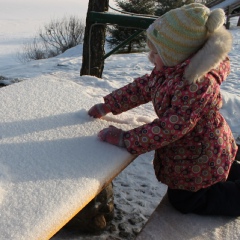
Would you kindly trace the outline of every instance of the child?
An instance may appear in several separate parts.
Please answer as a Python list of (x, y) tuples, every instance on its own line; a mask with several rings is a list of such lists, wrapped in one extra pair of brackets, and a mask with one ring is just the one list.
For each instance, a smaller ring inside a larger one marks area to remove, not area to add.
[(225, 15), (223, 9), (216, 9), (211, 12), (207, 7), (201, 4), (193, 3), (170, 11), (159, 18), (147, 29), (148, 44), (150, 49), (149, 59), (155, 66), (151, 74), (136, 79), (131, 83), (119, 89), (104, 97), (104, 103), (94, 105), (88, 112), (91, 117), (100, 118), (110, 112), (118, 114), (148, 102), (152, 101), (157, 117), (153, 122), (149, 123), (128, 131), (124, 131), (113, 126), (102, 130), (98, 135), (101, 140), (125, 148), (132, 154), (138, 155), (155, 149), (154, 166), (157, 179), (168, 186), (168, 194), (169, 200), (174, 207), (183, 213), (193, 213), (211, 215), (223, 215), (240, 216), (240, 164), (234, 160), (237, 152), (237, 146), (227, 123), (219, 111), (222, 105), (222, 100), (220, 92), (220, 86), (230, 72), (230, 64), (227, 55), (231, 48), (232, 42), (231, 34), (224, 28)]

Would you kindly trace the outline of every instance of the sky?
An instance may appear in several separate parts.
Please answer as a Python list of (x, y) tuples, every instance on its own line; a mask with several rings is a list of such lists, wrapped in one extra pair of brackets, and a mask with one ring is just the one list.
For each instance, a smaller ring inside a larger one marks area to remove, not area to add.
[[(79, 88), (84, 89), (84, 93), (89, 102), (89, 106), (103, 101), (102, 97), (106, 95), (113, 90), (131, 82), (135, 78), (151, 72), (153, 65), (148, 61), (147, 53), (141, 53), (113, 55), (106, 59), (102, 79), (89, 76), (79, 76), (79, 71), (81, 67), (82, 45), (77, 46), (54, 58), (29, 62), (30, 63), (21, 64), (16, 61), (15, 55), (18, 47), (33, 35), (39, 23), (41, 24), (52, 17), (70, 12), (80, 12), (81, 7), (87, 9), (87, 3), (84, 1), (61, 1), (57, 0), (29, 1), (18, 0), (18, 2), (11, 0), (0, 1), (1, 5), (0, 12), (0, 76), (4, 76), (9, 79), (4, 82), (12, 85), (16, 80), (30, 82), (29, 87), (36, 81), (41, 83), (48, 80), (62, 83), (70, 81), (78, 84)], [(139, 157), (131, 164), (114, 180), (115, 192), (115, 203), (118, 208), (118, 214), (122, 217), (113, 221), (116, 226), (122, 223), (128, 223), (128, 220), (137, 216), (141, 216), (142, 220), (134, 226), (127, 224), (127, 230), (132, 236), (134, 229), (140, 230), (162, 198), (166, 190), (166, 186), (158, 182), (155, 177), (153, 171), (152, 161), (154, 152), (150, 152)], [(234, 40), (233, 47), (230, 53), (231, 65), (232, 70), (226, 82), (223, 83), (221, 87), (223, 98), (223, 106), (221, 112), (228, 122), (239, 144), (240, 137), (240, 59), (240, 28), (236, 26), (237, 18), (232, 19), (230, 32), (233, 34)], [(105, 120), (114, 124), (121, 124), (127, 127), (128, 125), (135, 126), (151, 121), (156, 117), (151, 104), (147, 104), (117, 116), (109, 115), (105, 117)], [(52, 239), (57, 240), (65, 239), (74, 240), (106, 240), (106, 237), (119, 237), (119, 229), (114, 232), (106, 231), (100, 236), (90, 237), (62, 230)], [(0, 193), (8, 191), (2, 183), (12, 179), (11, 171), (6, 171), (2, 167), (5, 163), (0, 154)], [(66, 118), (44, 118), (46, 126), (57, 127), (61, 129), (61, 134), (64, 133), (64, 126), (61, 125)], [(33, 133), (24, 135), (25, 140), (29, 137), (39, 136), (44, 140), (45, 131), (31, 132)], [(21, 141), (21, 135), (4, 139), (4, 134), (1, 134), (0, 141)], [(77, 149), (76, 145), (68, 143), (63, 148)], [(17, 131), (28, 129), (29, 125), (27, 123), (21, 124), (22, 128)], [(8, 102), (14, 101), (16, 94), (11, 96), (7, 96)], [(25, 94), (24, 102), (27, 103), (32, 99)], [(0, 200), (0, 208), (5, 196), (2, 194)], [(79, 111), (78, 116), (86, 116), (83, 111)], [(2, 121), (8, 121), (7, 114), (3, 114), (4, 118)], [(106, 143), (98, 142), (99, 149), (102, 144), (106, 147)], [(34, 127), (34, 122), (30, 122), (31, 131)], [(80, 97), (76, 96), (75, 101), (81, 101)], [(11, 127), (5, 131), (11, 134)], [(71, 124), (73, 128), (77, 128), (77, 124)], [(46, 111), (38, 114), (49, 114), (45, 108)], [(47, 139), (55, 137), (50, 134)], [(95, 139), (97, 143), (97, 132), (95, 133)], [(73, 4), (68, 9), (70, 2)], [(20, 9), (16, 10), (19, 3)], [(18, 117), (13, 114), (14, 119)], [(77, 151), (71, 154), (76, 155)], [(63, 4), (59, 6), (60, 1)], [(31, 141), (28, 146), (31, 147)], [(94, 123), (98, 124), (99, 120)], [(99, 125), (95, 127), (99, 129)]]

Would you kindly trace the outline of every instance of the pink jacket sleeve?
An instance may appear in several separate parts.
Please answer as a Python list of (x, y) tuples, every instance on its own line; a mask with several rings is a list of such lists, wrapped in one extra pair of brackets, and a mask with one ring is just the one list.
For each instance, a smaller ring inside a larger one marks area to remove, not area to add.
[(165, 91), (164, 102), (158, 104), (167, 106), (164, 111), (155, 108), (155, 110), (159, 118), (150, 123), (141, 126), (126, 132), (124, 139), (125, 144), (128, 151), (133, 154), (140, 154), (160, 148), (181, 138), (193, 129), (206, 110), (207, 112), (212, 102), (213, 94), (218, 94), (218, 90), (215, 89), (220, 86), (217, 84), (212, 84), (210, 80), (206, 79), (202, 84), (183, 85), (183, 86), (178, 85), (173, 89), (169, 90), (169, 92)]
[(119, 89), (114, 91), (110, 94), (104, 97), (105, 102), (111, 110), (112, 114), (118, 114), (128, 110), (136, 107), (142, 104), (149, 102), (151, 99), (151, 97), (149, 85), (149, 80), (150, 76), (149, 75), (145, 75), (136, 79), (131, 83)]

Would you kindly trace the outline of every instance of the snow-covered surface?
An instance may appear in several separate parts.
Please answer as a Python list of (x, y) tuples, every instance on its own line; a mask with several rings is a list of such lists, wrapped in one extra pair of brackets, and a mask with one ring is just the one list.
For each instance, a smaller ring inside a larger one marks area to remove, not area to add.
[(174, 240), (180, 239), (189, 240), (222, 240), (227, 239), (238, 240), (240, 237), (240, 231), (239, 226), (240, 222), (240, 218), (236, 218), (223, 216), (213, 216), (215, 217), (202, 216), (194, 214), (183, 214), (174, 209), (169, 202), (166, 195), (160, 204), (152, 215), (148, 222), (136, 239), (137, 240), (157, 240), (161, 239)]
[[(0, 90), (0, 102), (4, 103), (1, 108), (0, 119), (0, 163), (1, 169), (0, 190), (1, 194), (0, 205), (1, 218), (0, 225), (1, 239), (47, 239), (58, 230), (91, 200), (102, 188), (108, 182), (133, 160), (134, 156), (128, 153), (125, 149), (107, 145), (97, 140), (96, 133), (111, 123), (105, 120), (95, 120), (87, 115), (87, 110), (93, 103), (80, 85), (70, 81), (46, 80), (42, 79), (38, 81), (23, 81)], [(126, 124), (114, 124), (126, 129)]]
[[(80, 76), (82, 46), (78, 46), (67, 51), (63, 54), (57, 57), (45, 60), (34, 61), (24, 64), (18, 63), (16, 57), (17, 48), (21, 46), (22, 42), (28, 41), (31, 36), (36, 33), (32, 30), (38, 27), (31, 28), (29, 25), (35, 18), (35, 12), (33, 8), (28, 10), (22, 19), (18, 11), (14, 14), (10, 11), (4, 11), (10, 15), (0, 14), (0, 75), (9, 79), (2, 82), (9, 84), (18, 81), (28, 80), (25, 82), (30, 84), (35, 82), (50, 81), (59, 82), (59, 86), (67, 81), (78, 85), (85, 96), (77, 95), (73, 101), (79, 101), (79, 103), (86, 97), (91, 105), (102, 101), (102, 97), (113, 90), (122, 86), (130, 82), (135, 78), (151, 71), (152, 67), (147, 58), (147, 53), (126, 54), (113, 55), (106, 59), (104, 71), (102, 79), (89, 76)], [(113, 224), (127, 223), (126, 232), (130, 233), (129, 238), (134, 235), (132, 232), (138, 232), (161, 200), (166, 190), (166, 186), (158, 182), (155, 177), (152, 166), (153, 152), (151, 152), (140, 156), (132, 163), (114, 180), (114, 184), (116, 211), (117, 218), (113, 219)], [(239, 27), (236, 27), (237, 17), (231, 20), (231, 31), (233, 35), (234, 42), (232, 50), (230, 54), (232, 71), (226, 82), (221, 86), (224, 100), (224, 104), (221, 111), (228, 122), (238, 141), (240, 137), (240, 90), (239, 86), (240, 82), (240, 34)], [(108, 121), (112, 121), (113, 124), (130, 124), (134, 126), (150, 121), (156, 117), (151, 104), (147, 104), (117, 116), (110, 115), (106, 117)], [(22, 137), (26, 139), (26, 143), (18, 145), (26, 147), (32, 145), (36, 151), (40, 151), (37, 147), (37, 142), (41, 140), (41, 135), (50, 130), (56, 133), (51, 127), (54, 128), (55, 118), (44, 119), (44, 116), (42, 120), (36, 124), (47, 122), (50, 126), (43, 125), (41, 132), (35, 132), (34, 122), (28, 119), (29, 126), (32, 131), (31, 133), (24, 128), (20, 130), (24, 133)], [(105, 231), (99, 236), (89, 236), (81, 233), (71, 232), (64, 229), (60, 231), (57, 235), (52, 238), (55, 240), (66, 239), (73, 240), (88, 239), (105, 240), (108, 238), (113, 237), (121, 239), (118, 234), (120, 230), (117, 228), (114, 232)], [(11, 181), (11, 173), (6, 166), (1, 166), (0, 183), (0, 206), (2, 203), (7, 193), (11, 188), (4, 189), (2, 183), (7, 184)], [(78, 109), (70, 122), (70, 129), (74, 128), (74, 123), (78, 125), (81, 117), (85, 116), (86, 111), (81, 111), (80, 104)], [(57, 128), (61, 129), (61, 134), (67, 134), (68, 129), (67, 124), (63, 125), (67, 115), (56, 117)], [(127, 221), (136, 216), (141, 217), (143, 221), (132, 225)], [(98, 147), (100, 143), (96, 137), (98, 129), (103, 126), (100, 125), (96, 127), (95, 136), (92, 132), (92, 141), (96, 141)], [(5, 106), (7, 102), (4, 99), (3, 104), (6, 111), (0, 115), (11, 114), (11, 109)], [(27, 98), (33, 95), (27, 91), (23, 99), (27, 105), (31, 105)], [(12, 0), (7, 0), (3, 1), (9, 8), (9, 10), (13, 10), (15, 6), (7, 4), (15, 2)], [(71, 146), (73, 151), (68, 152), (70, 156), (75, 154), (74, 150), (78, 151), (76, 143)], [(26, 8), (34, 5), (33, 1), (20, 0), (27, 3)], [(16, 159), (13, 149), (9, 144), (9, 153)], [(7, 136), (9, 140), (20, 141), (16, 136)], [(70, 94), (64, 101), (66, 101), (66, 109), (63, 111), (68, 111), (68, 107)], [(35, 144), (30, 142), (31, 137), (39, 137)], [(0, 126), (1, 130), (3, 126), (9, 127), (13, 125), (9, 122)], [(101, 143), (109, 150), (114, 148), (107, 144)], [(41, 23), (46, 23), (46, 15), (41, 19)], [(74, 183), (72, 186), (69, 176), (69, 188), (74, 188)], [(51, 135), (43, 135), (48, 139), (53, 140)], [(55, 0), (50, 0), (58, 6), (59, 1)], [(17, 100), (19, 93), (11, 97)], [(34, 159), (34, 152), (30, 148), (31, 155)], [(1, 1), (1, 13), (4, 5)], [(31, 181), (25, 181), (25, 184), (31, 184)], [(69, 6), (71, 6), (70, 2), (64, 1)], [(97, 124), (104, 121), (93, 121)], [(58, 103), (54, 111), (58, 111)], [(21, 218), (17, 221), (17, 225), (21, 222)], [(5, 88), (1, 88), (0, 92), (5, 91)], [(83, 3), (83, 0), (77, 1), (76, 2)], [(64, 137), (62, 141), (68, 141)], [(17, 147), (17, 143), (11, 145)], [(27, 22), (26, 18), (32, 20)], [(71, 145), (69, 140), (67, 146)], [(74, 6), (78, 12), (78, 7)], [(6, 88), (13, 87), (14, 84)], [(40, 117), (42, 112), (38, 112)], [(19, 131), (17, 129), (9, 131)], [(0, 136), (4, 136), (0, 131)], [(23, 127), (24, 123), (19, 125)], [(55, 144), (61, 144), (59, 141)], [(87, 149), (89, 152), (93, 149)], [(18, 153), (21, 154), (20, 148)], [(17, 204), (16, 199), (14, 204)], [(56, 97), (56, 104), (58, 100)], [(40, 105), (44, 103), (37, 103)]]

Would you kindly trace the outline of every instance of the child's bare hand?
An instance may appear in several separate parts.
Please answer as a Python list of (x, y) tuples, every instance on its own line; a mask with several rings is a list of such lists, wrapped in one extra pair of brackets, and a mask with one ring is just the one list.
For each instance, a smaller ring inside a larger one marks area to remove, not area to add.
[(117, 146), (124, 147), (125, 147), (125, 145), (123, 139), (124, 131), (111, 125), (109, 127), (102, 130), (98, 133), (98, 136), (101, 140)]
[(90, 110), (88, 112), (89, 115), (95, 118), (100, 118), (104, 116), (111, 111), (110, 110), (106, 105), (107, 104), (101, 103), (99, 104), (97, 104), (90, 108)]

